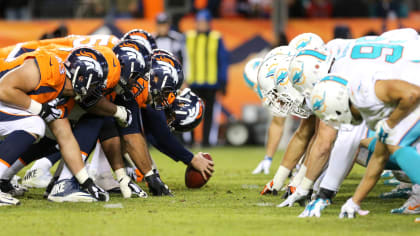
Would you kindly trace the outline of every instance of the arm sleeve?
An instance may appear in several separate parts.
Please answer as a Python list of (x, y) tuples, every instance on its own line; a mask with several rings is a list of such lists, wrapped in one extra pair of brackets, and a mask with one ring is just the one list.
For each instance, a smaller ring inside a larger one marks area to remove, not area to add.
[(219, 39), (218, 56), (218, 80), (219, 86), (221, 90), (225, 90), (225, 89), (227, 82), (228, 67), (230, 62), (229, 56), (230, 57), (229, 53), (225, 47), (222, 38)]
[(175, 161), (181, 161), (188, 165), (191, 161), (194, 155), (194, 154), (184, 147), (182, 143), (178, 140), (170, 130), (166, 122), (166, 119), (163, 111), (158, 111), (153, 109), (148, 106), (148, 107), (142, 109), (141, 113), (147, 141), (160, 151)]

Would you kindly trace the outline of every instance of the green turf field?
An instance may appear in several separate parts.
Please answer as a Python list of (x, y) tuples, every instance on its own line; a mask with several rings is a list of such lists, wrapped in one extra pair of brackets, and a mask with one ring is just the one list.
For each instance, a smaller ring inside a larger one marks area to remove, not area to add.
[[(272, 177), (278, 166), (281, 155), (277, 155), (272, 166), (272, 175), (260, 175), (256, 176), (249, 174), (264, 154), (264, 148), (246, 147), (243, 148), (217, 148), (206, 150), (211, 153), (216, 165), (214, 176), (206, 186), (199, 190), (188, 190), (184, 184), (184, 176), (185, 166), (181, 163), (176, 163), (153, 150), (152, 154), (158, 165), (163, 179), (171, 188), (176, 197), (150, 197), (146, 199), (123, 199), (117, 195), (113, 195), (108, 203), (52, 203), (43, 199), (41, 190), (31, 190), (21, 201), (21, 205), (17, 207), (4, 207), (0, 209), (0, 235), (146, 235), (341, 235), (420, 235), (420, 223), (414, 223), (415, 216), (397, 216), (389, 214), (390, 209), (400, 206), (405, 200), (384, 201), (377, 198), (380, 192), (392, 189), (379, 183), (362, 207), (371, 211), (370, 215), (352, 220), (338, 220), (339, 210), (343, 202), (349, 197), (361, 178), (364, 168), (356, 167), (345, 182), (333, 205), (326, 209), (320, 219), (301, 219), (296, 216), (304, 209), (299, 207), (280, 209), (273, 206), (281, 202), (280, 197), (268, 196), (260, 196), (259, 192), (267, 181)], [(106, 204), (122, 204), (122, 208), (105, 208)]]

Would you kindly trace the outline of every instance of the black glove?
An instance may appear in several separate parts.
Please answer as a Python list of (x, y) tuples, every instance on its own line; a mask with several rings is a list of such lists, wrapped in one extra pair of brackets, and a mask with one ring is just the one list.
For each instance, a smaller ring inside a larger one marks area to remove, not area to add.
[(123, 106), (117, 106), (117, 111), (114, 116), (116, 119), (118, 125), (123, 128), (130, 126), (132, 122), (132, 112), (127, 108)]
[(51, 101), (50, 102), (42, 104), (42, 108), (39, 114), (39, 116), (45, 120), (45, 122), (49, 123), (57, 119), (60, 119), (62, 115), (62, 111), (61, 110), (57, 108), (58, 101), (60, 101), (57, 99), (55, 99)]
[(167, 185), (164, 184), (157, 174), (153, 174), (151, 175), (145, 178), (145, 179), (148, 185), (150, 193), (154, 196), (173, 196)]
[(109, 200), (109, 196), (108, 192), (107, 192), (100, 187), (95, 184), (91, 178), (88, 178), (82, 185), (81, 183), (82, 188), (86, 191), (92, 196), (99, 201), (107, 201)]

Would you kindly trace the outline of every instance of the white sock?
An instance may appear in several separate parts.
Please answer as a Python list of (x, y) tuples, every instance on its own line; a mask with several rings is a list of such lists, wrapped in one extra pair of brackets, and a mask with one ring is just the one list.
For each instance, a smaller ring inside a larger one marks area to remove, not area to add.
[(52, 166), (52, 164), (50, 160), (48, 158), (44, 157), (40, 159), (36, 161), (35, 161), (34, 165), (31, 167), (31, 171), (33, 169), (41, 169), (45, 171), (49, 171)]
[(307, 168), (305, 165), (302, 165), (298, 172), (294, 177), (290, 183), (289, 185), (295, 187), (297, 187), (305, 176)]
[(25, 167), (25, 165), (21, 160), (20, 158), (14, 162), (11, 166), (11, 167), (6, 170), (1, 177), (1, 179), (7, 180), (11, 180), (13, 176), (19, 172), (19, 171)]
[[(59, 177), (59, 181), (65, 179), (70, 179), (74, 176), (73, 174), (67, 166), (67, 164), (64, 164), (63, 169)], [(88, 157), (84, 155), (84, 154), (81, 155), (84, 163), (87, 158)]]
[(290, 173), (290, 170), (285, 167), (281, 165), (280, 165), (273, 179), (273, 189), (274, 189), (278, 191), (280, 190), (284, 183)]

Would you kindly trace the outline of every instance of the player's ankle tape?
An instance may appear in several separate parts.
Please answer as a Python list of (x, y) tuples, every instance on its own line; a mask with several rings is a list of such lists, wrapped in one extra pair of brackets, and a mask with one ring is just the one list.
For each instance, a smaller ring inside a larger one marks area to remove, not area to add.
[(75, 174), (75, 176), (79, 183), (82, 184), (89, 178), (89, 175), (86, 169), (87, 168), (82, 168), (79, 172)]

